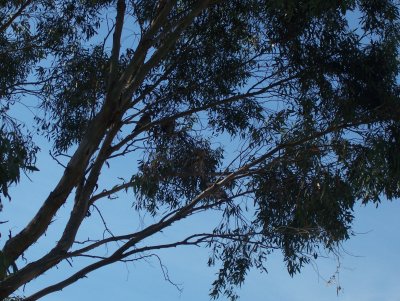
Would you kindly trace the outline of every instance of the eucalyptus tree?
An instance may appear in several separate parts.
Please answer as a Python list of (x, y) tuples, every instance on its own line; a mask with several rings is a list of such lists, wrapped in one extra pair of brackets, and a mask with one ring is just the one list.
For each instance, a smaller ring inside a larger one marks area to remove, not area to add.
[[(209, 264), (222, 266), (209, 294), (216, 299), (222, 294), (236, 299), (235, 288), (242, 283), (249, 268), (266, 269), (266, 259), (273, 250), (281, 250), (289, 273), (294, 274), (319, 253), (320, 248), (333, 251), (352, 234), (353, 206), (358, 202), (380, 202), (381, 197), (394, 200), (400, 196), (399, 121), (399, 3), (395, 0), (346, 0), (342, 1), (296, 0), (174, 0), (32, 1), (0, 1), (0, 96), (1, 100), (0, 177), (2, 198), (11, 198), (8, 187), (19, 182), (21, 172), (40, 172), (35, 160), (39, 147), (35, 143), (35, 135), (44, 135), (52, 145), (52, 157), (63, 166), (64, 171), (55, 187), (51, 187), (39, 210), (19, 233), (7, 239), (0, 255), (0, 298), (7, 298), (15, 291), (64, 261), (83, 256), (89, 257), (86, 265), (74, 270), (63, 280), (48, 285), (24, 300), (35, 300), (66, 287), (93, 271), (118, 261), (135, 260), (163, 249), (187, 245), (200, 245), (211, 249)], [(83, 242), (76, 241), (77, 232), (104, 199), (113, 199), (118, 196), (132, 203), (136, 214), (150, 213), (154, 222), (143, 225), (139, 231), (91, 237)], [(175, 241), (157, 245), (151, 237), (168, 228), (177, 227), (184, 221), (204, 211), (219, 217), (211, 231), (196, 232)], [(20, 260), (36, 241), (43, 239), (59, 209), (71, 202), (70, 216), (53, 245), (40, 258), (25, 262)], [(37, 103), (33, 122), (13, 118), (13, 107)], [(129, 171), (129, 177), (107, 178), (108, 165), (120, 160)], [(103, 246), (109, 246), (110, 254), (101, 257)]]

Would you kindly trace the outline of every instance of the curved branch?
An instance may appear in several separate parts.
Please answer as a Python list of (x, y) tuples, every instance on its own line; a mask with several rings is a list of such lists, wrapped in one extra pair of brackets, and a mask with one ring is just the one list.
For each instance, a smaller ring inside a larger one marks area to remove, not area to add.
[[(253, 232), (255, 233), (239, 234), (224, 234), (202, 233), (192, 235), (182, 240), (173, 243), (150, 246), (135, 249), (125, 253), (120, 252), (121, 248), (113, 253), (110, 257), (104, 258), (96, 256), (91, 256), (91, 258), (97, 258), (101, 259), (97, 262), (87, 266), (66, 279), (48, 287), (24, 299), (24, 301), (34, 301), (48, 294), (61, 290), (84, 277), (89, 273), (105, 266), (124, 259), (132, 255), (151, 251), (172, 248), (183, 245), (185, 246), (196, 245), (207, 242), (210, 239), (221, 238), (235, 240), (241, 240), (241, 237), (248, 235), (259, 235), (260, 233)], [(276, 247), (269, 245), (264, 245), (265, 248), (276, 248)], [(255, 242), (249, 241), (249, 243), (259, 244), (259, 242)]]

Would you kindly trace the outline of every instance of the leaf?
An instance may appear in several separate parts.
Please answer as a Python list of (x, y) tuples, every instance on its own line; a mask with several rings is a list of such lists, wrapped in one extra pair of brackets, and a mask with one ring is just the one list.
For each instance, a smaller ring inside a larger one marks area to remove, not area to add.
[(41, 171), (35, 166), (24, 166), (24, 168), (30, 171)]

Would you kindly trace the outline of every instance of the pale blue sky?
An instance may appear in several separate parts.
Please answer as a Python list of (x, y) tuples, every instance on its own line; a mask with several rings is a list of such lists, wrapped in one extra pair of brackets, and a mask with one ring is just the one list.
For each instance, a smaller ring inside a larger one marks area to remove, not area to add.
[[(302, 273), (291, 279), (288, 275), (278, 252), (269, 258), (269, 274), (261, 274), (257, 271), (252, 271), (240, 292), (241, 300), (277, 300), (286, 301), (317, 300), (321, 301), (328, 300), (400, 301), (399, 271), (400, 237), (398, 230), (400, 226), (400, 201), (382, 203), (377, 210), (374, 206), (357, 206), (354, 231), (360, 233), (344, 244), (345, 252), (340, 260), (339, 281), (342, 290), (337, 296), (335, 283), (328, 285), (327, 280), (336, 272), (337, 262), (332, 259), (320, 259), (312, 266), (307, 266)], [(124, 264), (119, 263), (89, 274), (87, 279), (83, 279), (60, 292), (44, 297), (45, 301), (87, 300), (106, 301), (114, 299), (125, 300), (171, 301), (176, 300), (209, 300), (208, 292), (217, 267), (207, 268), (208, 250), (194, 247), (184, 247), (157, 253), (168, 268), (171, 280), (182, 285), (183, 289), (182, 294), (173, 286), (165, 281), (157, 260)], [(9, 224), (1, 225), (2, 234), (6, 235), (7, 228), (11, 227), (14, 234), (18, 232), (36, 210), (62, 171), (54, 163), (48, 159), (45, 150), (37, 162), (41, 172), (31, 175), (32, 182), (24, 178), (21, 184), (12, 191), (14, 198), (11, 203), (5, 202), (1, 220), (10, 220)], [(130, 207), (132, 201), (122, 196), (120, 200), (105, 201), (106, 215), (116, 232), (141, 226)], [(68, 216), (68, 204), (57, 216), (56, 220), (44, 239), (34, 246), (33, 250), (24, 255), (31, 261), (44, 252), (46, 248), (54, 239), (58, 226), (65, 222)], [(29, 295), (42, 287), (71, 274), (72, 270), (67, 264), (61, 264), (59, 268), (48, 272), (44, 277), (36, 280), (26, 286), (24, 295)], [(210, 222), (210, 217), (203, 215), (188, 221), (172, 233), (167, 231), (156, 239), (167, 239), (180, 236), (180, 232), (191, 231)], [(97, 232), (93, 225), (87, 224), (87, 231), (79, 233), (82, 239), (93, 231)]]
[[(342, 289), (337, 296), (335, 283), (328, 285), (327, 280), (337, 271), (337, 262), (332, 259), (320, 259), (312, 266), (307, 266), (302, 273), (292, 278), (288, 276), (279, 252), (269, 257), (269, 274), (261, 274), (257, 271), (251, 271), (246, 282), (239, 291), (242, 300), (301, 301), (306, 300), (331, 301), (400, 301), (400, 261), (398, 255), (400, 251), (400, 201), (392, 202), (384, 202), (377, 209), (372, 205), (366, 207), (358, 205), (356, 209), (354, 231), (360, 233), (344, 244), (343, 257), (340, 258), (339, 283)], [(157, 253), (161, 256), (164, 265), (168, 267), (170, 279), (184, 287), (182, 293), (163, 279), (163, 275), (157, 260), (124, 264), (120, 263), (96, 271), (60, 292), (44, 297), (44, 301), (94, 300), (98, 301), (121, 300), (171, 301), (180, 300), (209, 300), (208, 293), (218, 267), (207, 268), (208, 250), (194, 247), (183, 247)], [(26, 224), (39, 207), (63, 172), (48, 155), (49, 147), (44, 139), (40, 139), (39, 143), (42, 149), (38, 162), (40, 172), (30, 175), (32, 182), (23, 176), (21, 184), (12, 189), (13, 202), (4, 201), (4, 209), (0, 216), (0, 221), (11, 220), (6, 224), (0, 225), (3, 237), (0, 241), (1, 247), (10, 227), (15, 235)], [(133, 200), (124, 196), (117, 200), (111, 201), (102, 201), (102, 208), (117, 234), (138, 229), (141, 224), (131, 206)], [(57, 232), (62, 224), (66, 222), (71, 204), (67, 204), (57, 215), (55, 222), (43, 238), (24, 256), (30, 261), (36, 259), (45, 252), (58, 236)], [(66, 277), (72, 273), (72, 269), (65, 263), (25, 287), (25, 291), (18, 292), (27, 296), (42, 288)], [(201, 215), (186, 222), (176, 230), (166, 231), (153, 240), (167, 240), (174, 237), (181, 237), (186, 232), (209, 225), (213, 218), (207, 215)], [(98, 228), (98, 224), (85, 221), (84, 230), (78, 234), (83, 240), (94, 232), (101, 233), (102, 229)], [(124, 165), (112, 165), (114, 176), (127, 172)], [(96, 214), (89, 220), (98, 221)]]

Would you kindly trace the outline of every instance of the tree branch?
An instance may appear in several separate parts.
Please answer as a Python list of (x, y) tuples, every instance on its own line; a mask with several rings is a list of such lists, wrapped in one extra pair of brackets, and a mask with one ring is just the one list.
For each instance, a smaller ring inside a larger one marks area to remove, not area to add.
[(28, 0), (23, 3), (18, 11), (7, 20), (4, 24), (0, 26), (0, 32), (2, 32), (6, 30), (13, 22), (16, 18), (20, 16), (26, 8), (28, 6), (32, 3), (32, 0)]
[[(110, 257), (102, 258), (95, 256), (91, 256), (91, 258), (100, 258), (101, 260), (86, 267), (77, 272), (68, 278), (53, 285), (49, 286), (42, 290), (24, 299), (24, 301), (34, 301), (48, 294), (61, 290), (66, 287), (84, 277), (89, 273), (102, 267), (124, 259), (132, 255), (151, 251), (172, 248), (183, 245), (187, 246), (192, 245), (199, 245), (197, 244), (208, 242), (207, 240), (215, 238), (221, 238), (233, 240), (238, 240), (247, 235), (258, 235), (261, 233), (249, 233), (242, 234), (222, 234), (204, 233), (192, 235), (180, 241), (172, 243), (138, 248), (125, 253), (120, 252), (121, 248), (115, 252)], [(263, 246), (267, 248), (277, 248), (271, 245)], [(249, 241), (249, 243), (260, 244), (260, 242), (253, 242)]]
[(135, 137), (142, 132), (146, 131), (155, 126), (167, 123), (170, 121), (204, 111), (208, 109), (231, 103), (242, 100), (246, 98), (252, 97), (266, 93), (267, 91), (294, 79), (299, 76), (296, 74), (284, 79), (272, 83), (265, 87), (253, 92), (248, 91), (245, 93), (238, 95), (234, 95), (224, 99), (220, 100), (212, 101), (209, 103), (199, 107), (190, 109), (176, 114), (171, 116), (167, 117), (151, 122), (139, 129), (141, 131), (136, 131), (130, 134), (123, 139), (112, 147), (114, 152), (118, 150)]
[(113, 37), (113, 43), (111, 56), (110, 61), (108, 80), (107, 91), (109, 92), (114, 83), (117, 79), (116, 77), (117, 75), (120, 49), (121, 45), (121, 38), (125, 15), (126, 5), (124, 0), (118, 0), (117, 5), (117, 13), (116, 20), (115, 29)]

